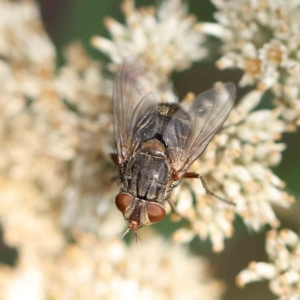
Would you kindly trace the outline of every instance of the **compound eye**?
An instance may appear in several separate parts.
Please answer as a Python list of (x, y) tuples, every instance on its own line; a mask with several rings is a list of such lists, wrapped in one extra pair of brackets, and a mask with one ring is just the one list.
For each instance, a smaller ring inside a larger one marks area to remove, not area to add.
[(156, 223), (161, 221), (165, 217), (166, 213), (165, 209), (157, 204), (149, 203), (147, 207), (147, 209), (148, 217), (151, 223)]
[(118, 209), (123, 213), (125, 210), (130, 204), (132, 200), (132, 197), (130, 195), (123, 193), (121, 193), (116, 196), (115, 203)]

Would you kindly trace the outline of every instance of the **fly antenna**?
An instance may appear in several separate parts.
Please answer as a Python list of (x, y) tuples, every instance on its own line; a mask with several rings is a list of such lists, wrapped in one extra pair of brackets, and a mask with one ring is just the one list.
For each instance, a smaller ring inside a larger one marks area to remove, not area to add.
[(124, 238), (127, 233), (129, 232), (130, 228), (129, 227), (122, 233), (121, 238)]
[(140, 240), (137, 232), (137, 222), (133, 221), (131, 221), (127, 228), (124, 232), (121, 237), (122, 238), (132, 229), (134, 231), (136, 242), (137, 244)]
[(134, 232), (136, 243), (139, 244), (137, 243), (141, 242), (140, 237), (139, 239), (138, 232), (136, 231)]

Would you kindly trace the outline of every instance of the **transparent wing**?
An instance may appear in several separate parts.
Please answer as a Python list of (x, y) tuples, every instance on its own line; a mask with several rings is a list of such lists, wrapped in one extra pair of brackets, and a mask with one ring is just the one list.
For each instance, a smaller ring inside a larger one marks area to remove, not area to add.
[(226, 120), (234, 104), (236, 93), (236, 89), (234, 83), (217, 83), (215, 87), (197, 96), (192, 103), (184, 103), (173, 116), (166, 126), (163, 132), (163, 138), (167, 146), (168, 152), (174, 168), (176, 172), (186, 172), (192, 163), (205, 149), (210, 141)]
[(114, 134), (117, 146), (119, 164), (122, 164), (127, 158), (129, 154), (133, 152), (140, 143), (150, 138), (155, 134), (157, 121), (157, 101), (153, 92), (151, 92), (150, 83), (144, 74), (142, 66), (138, 63), (134, 57), (127, 57), (118, 69), (114, 83), (113, 99), (114, 107)]

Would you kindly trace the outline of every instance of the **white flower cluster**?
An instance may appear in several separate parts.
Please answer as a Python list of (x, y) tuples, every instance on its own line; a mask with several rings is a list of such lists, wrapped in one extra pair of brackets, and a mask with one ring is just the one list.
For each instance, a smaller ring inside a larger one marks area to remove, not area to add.
[[(219, 196), (236, 203), (236, 206), (225, 206), (211, 197), (207, 197), (199, 180), (187, 180), (175, 192), (176, 209), (191, 224), (186, 228), (180, 228), (174, 235), (175, 241), (188, 242), (196, 235), (203, 239), (210, 238), (215, 251), (223, 250), (225, 237), (230, 237), (233, 233), (233, 221), (236, 214), (240, 215), (248, 227), (258, 231), (265, 223), (277, 228), (279, 222), (272, 208), (273, 202), (288, 208), (293, 198), (283, 191), (284, 183), (269, 169), (281, 161), (281, 153), (285, 148), (284, 144), (276, 142), (285, 130), (285, 123), (279, 120), (280, 109), (254, 111), (263, 96), (263, 91), (256, 90), (248, 94), (233, 111), (230, 119), (227, 123), (228, 128), (223, 130), (210, 144), (203, 155), (194, 164), (193, 168), (205, 177), (212, 191)], [(181, 30), (167, 30), (170, 36), (168, 40), (164, 38), (164, 27), (170, 23), (180, 29), (186, 23), (186, 7), (179, 0), (165, 1), (158, 10), (156, 20), (152, 8), (141, 8), (137, 11), (132, 0), (125, 0), (123, 5), (127, 26), (122, 25), (111, 19), (107, 21), (108, 28), (112, 36), (112, 40), (97, 37), (91, 41), (98, 49), (109, 55), (114, 63), (119, 63), (126, 55), (131, 54), (135, 55), (143, 62), (154, 84), (167, 82), (171, 71), (182, 69), (181, 60), (163, 51), (166, 44), (174, 44), (172, 39), (180, 39), (176, 53), (184, 54), (183, 44), (184, 38)], [(194, 28), (185, 26), (185, 38), (190, 37), (187, 33), (193, 31), (193, 37), (201, 29), (212, 26), (208, 24), (195, 24)], [(191, 53), (202, 53), (200, 49), (202, 40), (193, 38), (194, 43), (188, 42), (195, 47), (200, 47)], [(168, 67), (168, 72), (163, 76), (161, 67), (171, 61), (173, 65)], [(184, 56), (191, 63), (195, 58)], [(149, 51), (155, 60), (149, 61)], [(180, 8), (184, 13), (179, 14)], [(171, 90), (166, 94), (172, 94)], [(162, 91), (158, 86), (158, 91)]]
[(1, 9), (0, 12), (0, 51), (2, 58), (9, 59), (13, 59), (16, 64), (19, 63), (29, 62), (34, 63), (35, 69), (39, 69), (38, 67), (47, 65), (51, 68), (55, 54), (55, 50), (48, 36), (44, 34), (43, 26), (39, 19), (39, 13), (30, 1), (23, 1), (22, 5), (15, 1), (0, 0)]
[[(113, 148), (113, 142), (111, 106), (111, 99), (108, 95), (111, 90), (111, 85), (105, 80), (101, 76), (99, 63), (90, 60), (85, 53), (79, 44), (74, 44), (68, 48), (66, 52), (67, 64), (61, 68), (60, 72), (57, 78), (57, 86), (61, 99), (66, 99), (71, 106), (77, 111), (78, 128), (75, 137), (77, 141), (75, 152), (70, 160), (68, 171), (69, 176), (68, 181), (63, 192), (63, 207), (61, 219), (62, 223), (66, 227), (74, 225), (103, 234), (106, 233), (102, 230), (104, 219), (110, 218), (110, 210), (113, 206), (113, 199), (115, 191), (118, 189), (116, 183), (113, 179), (115, 176), (115, 170), (109, 158), (109, 155)], [(120, 222), (116, 222), (117, 227), (121, 225)], [(111, 235), (113, 230), (107, 233)]]
[(210, 278), (208, 264), (202, 259), (194, 256), (181, 246), (172, 244), (148, 231), (142, 244), (127, 247), (114, 230), (114, 223), (117, 217), (111, 219), (108, 226), (104, 222), (100, 223), (113, 233), (113, 237), (99, 239), (93, 234), (78, 230), (69, 231), (70, 244), (59, 224), (58, 219), (53, 207), (34, 183), (29, 181), (23, 181), (11, 180), (0, 177), (0, 216), (4, 229), (4, 239), (7, 244), (18, 249), (19, 256), (15, 267), (10, 267), (0, 264), (0, 277), (1, 299), (9, 300), (28, 299), (145, 299), (197, 299), (218, 300), (224, 290), (223, 284)]
[[(65, 181), (65, 174), (63, 170), (62, 160), (66, 159), (73, 153), (74, 141), (71, 134), (76, 126), (74, 117), (65, 107), (55, 91), (55, 80), (54, 76), (55, 58), (54, 47), (45, 33), (36, 8), (29, 0), (21, 3), (13, 1), (1, 1), (0, 20), (1, 43), (0, 52), (0, 110), (1, 114), (0, 123), (0, 138), (1, 142), (0, 169), (1, 173), (17, 180), (29, 179), (36, 182), (41, 188), (47, 190), (49, 198), (53, 199), (59, 194)], [(61, 181), (55, 183), (56, 187), (52, 188), (55, 175), (61, 173)], [(35, 49), (40, 49), (37, 54)]]
[[(150, 299), (177, 299), (181, 298), (196, 299), (220, 299), (223, 289), (222, 284), (210, 278), (204, 260), (192, 256), (184, 247), (162, 242), (161, 238), (151, 236), (142, 245), (129, 247), (118, 237), (125, 223), (114, 205), (114, 197), (118, 189), (113, 179), (116, 171), (108, 156), (113, 146), (111, 99), (111, 83), (103, 78), (99, 63), (89, 59), (79, 44), (71, 45), (66, 52), (67, 63), (60, 69), (56, 68), (56, 57), (53, 45), (44, 31), (36, 4), (32, 0), (20, 1), (0, 0), (0, 114), (0, 219), (4, 243), (18, 250), (18, 258), (14, 267), (0, 264), (0, 298), (11, 300), (24, 299), (132, 299), (133, 295), (137, 298)], [(82, 228), (96, 232), (99, 239), (85, 232)]]
[(94, 37), (91, 42), (96, 48), (108, 55), (115, 64), (119, 64), (127, 55), (133, 55), (143, 62), (150, 77), (154, 84), (160, 91), (164, 91), (168, 87), (170, 73), (174, 71), (187, 69), (193, 62), (201, 59), (206, 55), (206, 51), (203, 47), (204, 37), (197, 29), (195, 16), (188, 15), (186, 4), (181, 0), (170, 0), (162, 1), (156, 12), (154, 7), (146, 7), (136, 8), (133, 0), (124, 0), (122, 6), (126, 21), (126, 25), (121, 24), (112, 18), (107, 18), (105, 22), (107, 28), (111, 34), (112, 40), (101, 37)]
[(238, 68), (244, 71), (244, 75), (240, 82), (240, 86), (256, 84), (257, 88), (264, 91), (269, 89), (273, 92), (274, 101), (279, 108), (282, 116), (287, 123), (290, 123), (289, 130), (293, 129), (292, 123), (299, 125), (300, 105), (300, 95), (299, 91), (300, 77), (300, 43), (299, 39), (300, 29), (300, 5), (299, 1), (289, 0), (273, 0), (259, 1), (245, 0), (241, 1), (231, 0), (227, 1), (221, 0), (212, 0), (218, 10), (215, 16), (218, 24), (212, 23), (205, 23), (201, 25), (202, 32), (218, 37), (223, 41), (223, 55), (216, 65), (221, 69), (228, 68)]
[(272, 292), (279, 297), (279, 300), (300, 300), (300, 238), (296, 233), (288, 229), (283, 229), (279, 231), (280, 232), (273, 230), (267, 233), (266, 250), (270, 261), (269, 263), (261, 262), (251, 262), (248, 268), (242, 271), (237, 278), (237, 283), (241, 288), (246, 284), (253, 282), (266, 280), (270, 281), (269, 286)]
[[(174, 235), (175, 240), (189, 242), (196, 234), (202, 239), (210, 238), (213, 244), (214, 251), (221, 251), (224, 247), (224, 239), (233, 235), (233, 222), (235, 214), (240, 215), (247, 226), (256, 232), (263, 226), (268, 224), (275, 228), (280, 224), (271, 205), (276, 204), (288, 208), (294, 199), (283, 190), (285, 184), (269, 169), (281, 161), (281, 153), (285, 148), (284, 144), (276, 142), (284, 130), (284, 122), (278, 119), (278, 112), (274, 110), (259, 110), (253, 111), (258, 104), (262, 96), (262, 91), (252, 91), (244, 97), (234, 109), (229, 119), (220, 133), (210, 144), (202, 156), (192, 166), (193, 170), (201, 174), (206, 180), (211, 190), (216, 194), (224, 199), (234, 202), (236, 206), (224, 204), (212, 196), (207, 196), (199, 180), (186, 180), (176, 192), (177, 204), (177, 210), (191, 223), (191, 227), (179, 229)], [(197, 201), (194, 205), (193, 197)]]
[[(61, 264), (57, 267), (53, 266), (53, 273), (59, 274), (56, 279), (59, 284), (52, 292), (55, 299), (72, 299), (76, 298), (83, 299), (166, 299), (219, 299), (219, 295), (222, 290), (222, 284), (205, 277), (207, 271), (204, 263), (200, 258), (191, 257), (182, 264), (182, 259), (189, 256), (183, 249), (173, 245), (171, 254), (168, 250), (171, 245), (164, 242), (162, 238), (149, 235), (147, 241), (139, 245), (134, 245), (128, 248), (119, 239), (104, 243), (87, 234), (81, 235), (77, 239), (77, 245), (71, 245), (67, 247), (60, 257)], [(68, 288), (61, 290), (61, 285)], [(192, 277), (199, 279), (191, 281)], [(189, 274), (189, 280), (185, 275)], [(73, 286), (76, 281), (76, 287)]]
[[(108, 156), (114, 146), (112, 127), (112, 82), (102, 76), (102, 65), (88, 57), (80, 44), (73, 44), (65, 51), (66, 64), (57, 70), (55, 49), (43, 28), (35, 2), (0, 0), (0, 143), (0, 219), (6, 245), (17, 248), (19, 256), (15, 267), (0, 266), (0, 290), (6, 299), (136, 299), (219, 299), (223, 291), (222, 284), (209, 278), (204, 261), (189, 254), (183, 246), (165, 243), (147, 228), (141, 245), (127, 246), (117, 235), (124, 229), (124, 222), (113, 201), (118, 189), (114, 179), (116, 171)], [(232, 236), (235, 215), (239, 215), (250, 230), (257, 231), (266, 224), (276, 229), (280, 223), (272, 208), (272, 204), (288, 207), (294, 199), (284, 191), (284, 184), (270, 169), (280, 162), (285, 145), (280, 142), (281, 134), (288, 129), (287, 125), (298, 121), (299, 113), (298, 87), (300, 82), (298, 71), (298, 4), (294, 1), (233, 1), (213, 0), (219, 11), (216, 15), (219, 24), (198, 24), (193, 16), (188, 15), (188, 7), (180, 0), (164, 0), (155, 12), (154, 7), (136, 8), (133, 0), (124, 0), (122, 6), (126, 21), (126, 26), (108, 17), (105, 22), (113, 40), (97, 37), (92, 38), (93, 45), (108, 55), (113, 63), (108, 66), (112, 72), (126, 55), (134, 55), (143, 62), (156, 91), (168, 98), (174, 95), (171, 86), (170, 76), (173, 71), (183, 70), (207, 54), (203, 46), (204, 39), (199, 30), (222, 38), (224, 42), (224, 54), (218, 63), (219, 68), (236, 67), (246, 70), (240, 85), (257, 84), (256, 88), (241, 99), (223, 128), (191, 168), (203, 176), (213, 192), (224, 199), (234, 202), (235, 206), (224, 203), (206, 194), (199, 179), (184, 180), (173, 196), (178, 213), (188, 221), (188, 226), (175, 232), (174, 240), (187, 243), (196, 236), (212, 241), (214, 252), (224, 249), (224, 239)], [(253, 263), (237, 277), (240, 285), (263, 279), (271, 279), (271, 290), (282, 299), (296, 299), (299, 288), (299, 237), (287, 229), (278, 233), (274, 230), (268, 236), (267, 251), (273, 264)], [(267, 88), (272, 91), (277, 100), (275, 109), (256, 110)]]

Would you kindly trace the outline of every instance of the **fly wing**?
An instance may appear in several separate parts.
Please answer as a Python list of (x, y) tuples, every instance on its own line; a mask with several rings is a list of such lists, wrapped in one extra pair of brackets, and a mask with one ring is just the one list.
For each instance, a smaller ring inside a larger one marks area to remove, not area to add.
[(150, 84), (145, 75), (142, 67), (133, 56), (126, 58), (118, 69), (114, 83), (113, 99), (114, 107), (114, 134), (117, 146), (118, 158), (119, 164), (122, 164), (128, 157), (138, 146), (142, 142), (152, 137), (156, 133), (157, 115), (157, 100), (150, 88)]
[(187, 171), (190, 166), (205, 149), (210, 141), (226, 120), (234, 104), (236, 93), (236, 89), (234, 83), (217, 83), (215, 87), (197, 96), (192, 103), (186, 103), (182, 105), (172, 117), (166, 126), (163, 132), (163, 138), (167, 146), (168, 153), (172, 162), (173, 167), (176, 172), (183, 173)]

